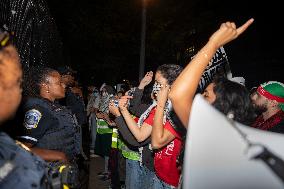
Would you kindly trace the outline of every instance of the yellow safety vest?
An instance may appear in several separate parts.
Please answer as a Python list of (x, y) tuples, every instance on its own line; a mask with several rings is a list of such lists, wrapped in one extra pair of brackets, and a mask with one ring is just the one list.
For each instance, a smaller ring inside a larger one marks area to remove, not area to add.
[(105, 120), (101, 119), (98, 119), (97, 117), (97, 133), (102, 134), (107, 134), (112, 133), (112, 130), (109, 126)]

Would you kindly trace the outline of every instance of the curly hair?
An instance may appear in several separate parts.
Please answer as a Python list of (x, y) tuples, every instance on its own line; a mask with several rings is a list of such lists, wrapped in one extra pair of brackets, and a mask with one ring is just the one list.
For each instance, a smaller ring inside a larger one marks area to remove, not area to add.
[(230, 112), (234, 112), (234, 120), (239, 122), (243, 124), (250, 125), (254, 120), (256, 115), (255, 112), (253, 105), (250, 98), (250, 94), (248, 90), (242, 85), (238, 83), (234, 82), (222, 77), (221, 78), (219, 77), (220, 78), (215, 78), (213, 81), (214, 85), (213, 90), (216, 96), (216, 100), (214, 101), (212, 105), (217, 109), (226, 115)]
[(182, 72), (183, 68), (181, 66), (173, 64), (164, 64), (158, 67), (156, 72), (160, 72), (162, 76), (166, 79), (167, 79), (168, 83), (168, 84), (172, 85), (172, 84), (181, 72)]
[(33, 67), (35, 68), (31, 68), (25, 76), (24, 78), (23, 89), (23, 95), (27, 97), (40, 97), (40, 88), (41, 88), (40, 84), (47, 82), (47, 79), (49, 75), (53, 72), (57, 72), (57, 71), (51, 68), (45, 67)]

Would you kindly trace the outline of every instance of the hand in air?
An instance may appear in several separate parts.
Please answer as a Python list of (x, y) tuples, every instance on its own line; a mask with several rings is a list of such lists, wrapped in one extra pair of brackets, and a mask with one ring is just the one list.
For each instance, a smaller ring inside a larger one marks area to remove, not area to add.
[(110, 101), (109, 106), (109, 112), (115, 116), (117, 117), (120, 116), (119, 108), (115, 106), (113, 101)]
[(237, 28), (234, 22), (230, 22), (222, 23), (219, 29), (210, 37), (209, 42), (212, 43), (218, 48), (237, 38), (240, 35), (253, 23), (254, 19), (252, 18), (245, 23), (241, 26)]
[(123, 111), (127, 110), (128, 106), (129, 99), (134, 98), (131, 96), (122, 96), (119, 101), (118, 106), (121, 111)]
[(139, 87), (141, 89), (142, 89), (146, 86), (152, 81), (153, 77), (153, 73), (154, 72), (150, 71), (148, 72), (147, 72), (140, 82)]

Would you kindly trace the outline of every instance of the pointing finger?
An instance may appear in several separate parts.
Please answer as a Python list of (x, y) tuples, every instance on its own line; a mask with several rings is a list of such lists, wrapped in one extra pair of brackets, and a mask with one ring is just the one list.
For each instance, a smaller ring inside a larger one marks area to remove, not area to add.
[(254, 19), (252, 18), (250, 19), (244, 24), (238, 28), (237, 29), (237, 34), (239, 35), (243, 33), (254, 21)]

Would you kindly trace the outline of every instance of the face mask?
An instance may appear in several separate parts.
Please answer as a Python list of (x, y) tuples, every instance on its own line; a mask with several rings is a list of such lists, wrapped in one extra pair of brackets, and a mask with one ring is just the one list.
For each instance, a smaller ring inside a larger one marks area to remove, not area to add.
[(153, 86), (152, 93), (152, 95), (153, 93), (156, 97), (161, 88), (161, 84), (158, 84), (156, 81)]
[(98, 96), (98, 92), (96, 91), (94, 91), (93, 94), (96, 98)]

